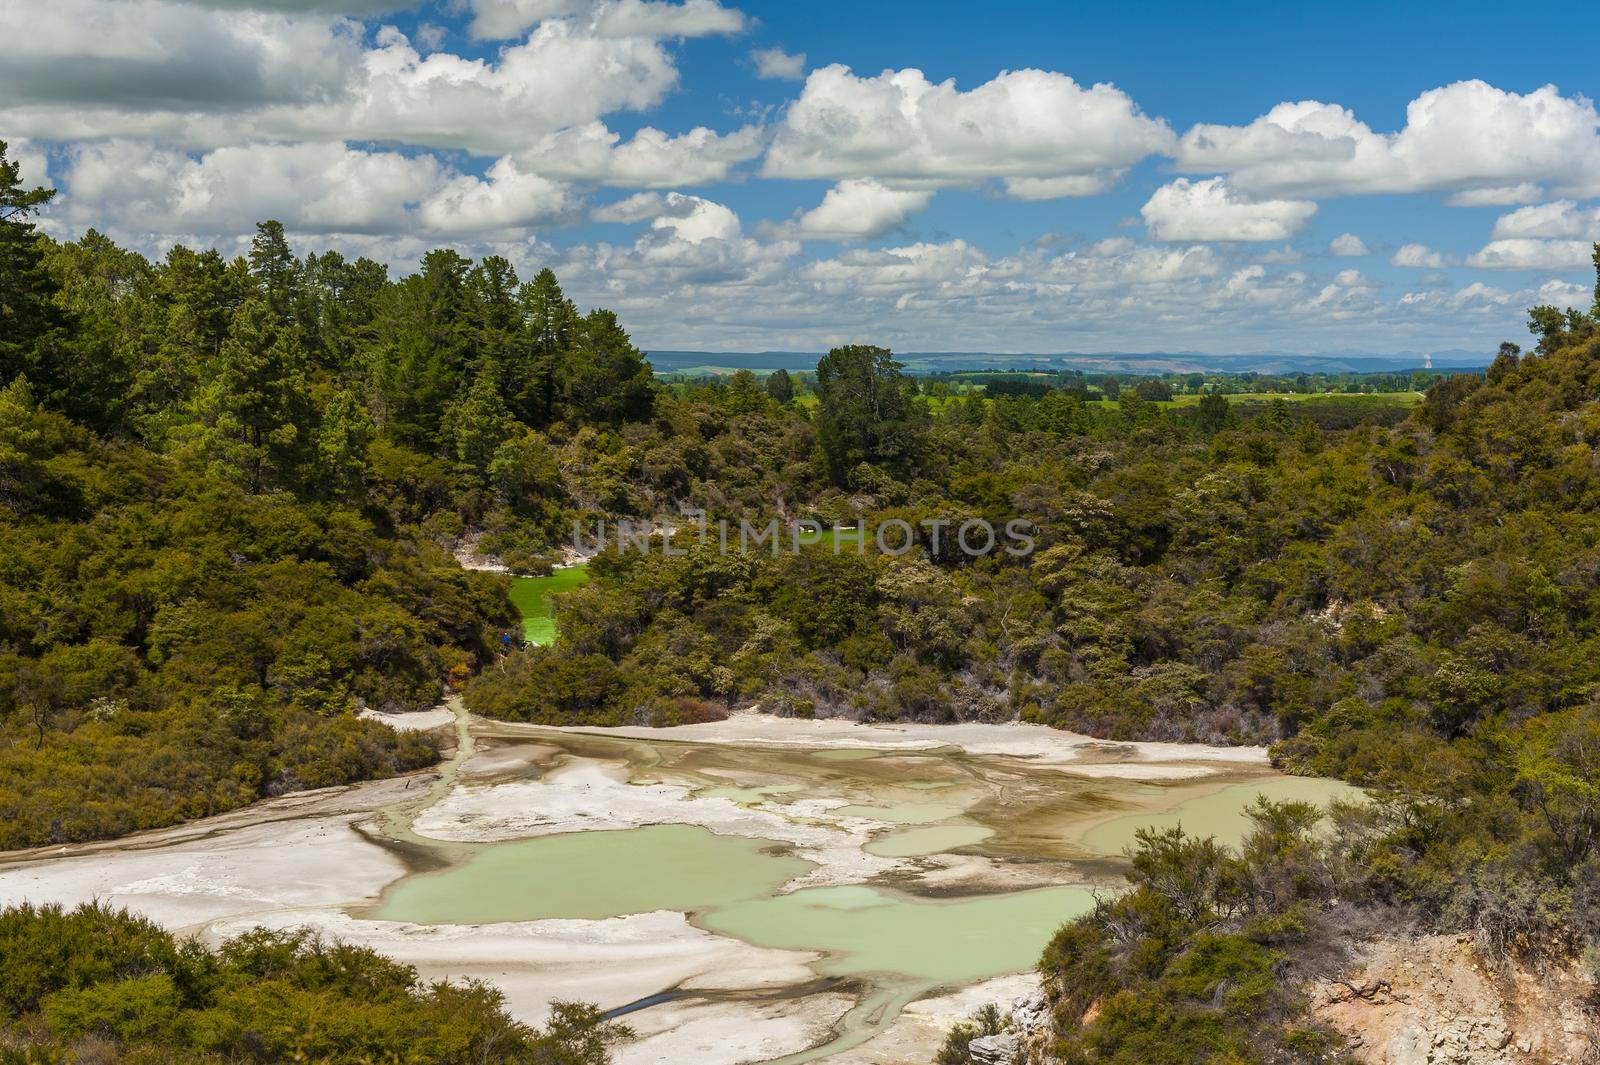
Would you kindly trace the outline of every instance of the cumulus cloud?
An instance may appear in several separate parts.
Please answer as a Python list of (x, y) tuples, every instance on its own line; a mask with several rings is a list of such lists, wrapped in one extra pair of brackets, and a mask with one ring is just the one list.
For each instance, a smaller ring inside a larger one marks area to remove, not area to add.
[(415, 0), (181, 0), (190, 6), (231, 10), (279, 11), (293, 13), (317, 12), (360, 17), (388, 13), (412, 6)]
[(747, 21), (742, 12), (725, 7), (714, 0), (685, 0), (680, 5), (652, 0), (614, 0), (600, 5), (594, 17), (594, 27), (598, 35), (611, 37), (634, 36), (651, 38), (682, 37), (695, 37), (738, 34), (746, 28)]
[(634, 37), (607, 39), (593, 36), (562, 20), (542, 23), (523, 43), (502, 49), (494, 63), (439, 52), (423, 57), (398, 30), (380, 31), (378, 48), (364, 55), (361, 75), (340, 100), (265, 117), (264, 124), (288, 135), (339, 131), (348, 136), (496, 153), (525, 148), (544, 135), (564, 127), (587, 123), (606, 113), (623, 109), (642, 110), (657, 104), (678, 79), (674, 62), (658, 41)]
[[(19, 134), (66, 139), (137, 135), (199, 149), (248, 140), (379, 140), (497, 155), (531, 147), (548, 133), (593, 122), (608, 112), (653, 108), (678, 81), (676, 62), (659, 40), (637, 36), (606, 38), (570, 20), (545, 21), (523, 42), (502, 48), (491, 61), (438, 52), (424, 56), (393, 26), (379, 30), (374, 47), (362, 49), (343, 21), (307, 21), (311, 28), (257, 34), (231, 27), (233, 51), (195, 29), (178, 26), (158, 36), (129, 29), (117, 47), (124, 55), (106, 76), (77, 79), (78, 61), (28, 42), (13, 49), (23, 55), (48, 53), (62, 74), (34, 77), (30, 63), (6, 64), (2, 77), (20, 84), (19, 105), (8, 112), (8, 125)], [(104, 15), (122, 0), (67, 0)], [(158, 0), (128, 0), (129, 4), (188, 10)], [(82, 31), (74, 31), (75, 49), (93, 48)], [(217, 81), (230, 81), (229, 89), (211, 91)], [(236, 16), (214, 17), (226, 27)], [(130, 96), (125, 85), (146, 86)], [(291, 22), (280, 15), (251, 17)]]
[(123, 231), (172, 234), (241, 232), (263, 218), (280, 218), (288, 227), (307, 232), (394, 232), (412, 227), (411, 207), (438, 188), (444, 176), (440, 164), (432, 158), (354, 149), (338, 142), (289, 145), (249, 145), (217, 149), (199, 158), (137, 142), (111, 141), (75, 147), (63, 176), (62, 219), (83, 225), (103, 225), (112, 218)]
[(1358, 257), (1370, 255), (1370, 250), (1362, 238), (1352, 233), (1345, 233), (1336, 237), (1330, 242), (1329, 249), (1331, 254), (1343, 257)]
[(1545, 198), (1545, 192), (1537, 183), (1523, 182), (1516, 185), (1469, 189), (1451, 195), (1446, 201), (1450, 206), (1463, 207), (1499, 206), (1534, 203)]
[(568, 250), (555, 267), (570, 291), (585, 294), (625, 315), (631, 329), (655, 322), (699, 322), (709, 335), (725, 319), (752, 320), (763, 314), (773, 321), (784, 278), (800, 245), (792, 241), (761, 241), (744, 235), (737, 215), (726, 206), (703, 198), (676, 193), (643, 192), (593, 212), (598, 221), (650, 222), (650, 227), (628, 246), (603, 242), (579, 245)]
[(1158, 189), (1140, 211), (1151, 236), (1163, 242), (1260, 241), (1283, 240), (1299, 231), (1317, 210), (1316, 203), (1299, 200), (1250, 200), (1235, 193), (1221, 177), (1195, 182), (1181, 178)]
[(1127, 94), (1107, 83), (1085, 88), (1062, 74), (1037, 70), (1008, 71), (964, 93), (951, 80), (933, 84), (917, 69), (889, 70), (873, 77), (859, 77), (840, 64), (812, 71), (799, 98), (789, 106), (764, 162), (763, 173), (769, 177), (830, 179), (869, 178), (901, 187), (941, 187), (1002, 178), (1013, 193), (1033, 197), (1086, 194), (1104, 187), (1123, 169), (1174, 144), (1166, 123), (1145, 116)]
[(1593, 242), (1582, 240), (1552, 240), (1521, 238), (1513, 238), (1493, 241), (1469, 257), (1467, 263), (1471, 266), (1492, 269), (1523, 269), (1568, 270), (1586, 267), (1592, 264)]
[(1440, 253), (1428, 246), (1420, 243), (1407, 243), (1398, 248), (1390, 258), (1390, 264), (1401, 267), (1437, 269), (1445, 265), (1444, 258)]
[(727, 179), (733, 167), (756, 156), (761, 150), (761, 130), (749, 126), (729, 134), (719, 134), (702, 126), (675, 137), (648, 126), (639, 130), (626, 142), (602, 122), (596, 121), (545, 136), (529, 150), (518, 155), (520, 164), (557, 179), (617, 187), (658, 188), (711, 183)]
[(596, 209), (591, 216), (598, 221), (629, 223), (650, 220), (652, 228), (685, 243), (698, 244), (708, 240), (731, 240), (740, 236), (742, 227), (736, 213), (724, 205), (701, 197), (671, 192), (663, 195), (656, 193), (640, 193), (619, 202)]
[(27, 28), (8, 36), (6, 60), (0, 64), (0, 94), (11, 111), (33, 107), (115, 103), (119, 110), (135, 113), (157, 110), (228, 111), (270, 103), (313, 101), (340, 90), (355, 69), (361, 56), (359, 23), (347, 19), (266, 11), (215, 11), (166, 0), (54, 0), (46, 5), (25, 0), (0, 0), (0, 24)]
[(748, 25), (743, 13), (723, 6), (715, 0), (687, 0), (680, 4), (643, 0), (468, 0), (473, 16), (468, 30), (479, 39), (505, 39), (517, 37), (542, 22), (553, 19), (572, 18), (588, 23), (599, 36), (690, 37), (739, 33)]
[(662, 211), (662, 198), (659, 193), (649, 192), (640, 192), (619, 201), (599, 206), (591, 210), (591, 218), (601, 222), (624, 223), (633, 223), (650, 219), (655, 217)]
[(1492, 237), (1497, 240), (1511, 238), (1580, 238), (1600, 241), (1600, 207), (1581, 208), (1574, 201), (1565, 200), (1525, 207), (1500, 217), (1493, 228)]
[(848, 179), (828, 190), (820, 204), (777, 231), (809, 240), (850, 240), (877, 237), (899, 226), (911, 215), (924, 209), (935, 194), (930, 190), (893, 189), (871, 179)]
[(804, 78), (806, 57), (804, 53), (793, 54), (785, 52), (781, 47), (753, 50), (749, 57), (754, 66), (757, 77), (772, 80), (800, 80)]
[(468, 32), (480, 39), (506, 39), (520, 36), (526, 31), (546, 19), (568, 17), (579, 12), (583, 5), (576, 0), (469, 0), (469, 8), (472, 14)]
[(7, 143), (6, 158), (18, 166), (18, 176), (24, 188), (53, 185), (49, 172), (47, 155), (37, 146), (25, 139), (10, 139), (0, 136)]
[(498, 159), (481, 179), (467, 175), (456, 176), (432, 194), (420, 205), (419, 216), (423, 227), (432, 232), (450, 234), (492, 233), (499, 230), (518, 229), (557, 219), (573, 210), (575, 202), (568, 186), (522, 169), (512, 158)]
[(1245, 126), (1198, 124), (1182, 136), (1177, 155), (1180, 168), (1193, 171), (1226, 172), (1238, 188), (1257, 194), (1335, 195), (1445, 191), (1479, 194), (1494, 199), (1532, 193), (1524, 184), (1544, 183), (1576, 196), (1600, 191), (1600, 119), (1592, 102), (1581, 96), (1563, 96), (1554, 85), (1517, 95), (1474, 79), (1426, 91), (1408, 105), (1406, 125), (1394, 133), (1377, 133), (1342, 106), (1314, 101), (1281, 104)]
[(988, 261), (982, 252), (965, 241), (958, 239), (942, 243), (919, 243), (897, 248), (848, 251), (837, 257), (812, 263), (801, 269), (800, 276), (825, 291), (836, 293), (901, 294), (910, 286), (942, 285), (972, 274)]

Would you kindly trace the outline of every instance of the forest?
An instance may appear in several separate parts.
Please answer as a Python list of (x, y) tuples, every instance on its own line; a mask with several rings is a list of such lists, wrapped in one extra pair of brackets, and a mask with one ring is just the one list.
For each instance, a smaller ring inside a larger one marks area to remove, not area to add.
[(502, 993), (480, 982), (423, 984), (413, 969), (363, 948), (322, 941), (304, 931), (255, 930), (210, 950), (191, 940), (181, 940), (144, 918), (94, 904), (71, 910), (25, 906), (0, 911), (0, 1015), (0, 1061), (8, 1065), (52, 1065), (70, 1062), (123, 1062), (140, 1065), (228, 1065), (240, 1062), (315, 1062), (327, 1065), (368, 1065), (375, 1062), (425, 1062), (431, 1065), (604, 1065), (610, 1045), (629, 1036), (627, 1027), (604, 1021), (592, 1006), (557, 1002), (544, 1029), (519, 1024), (505, 1013)]
[[(877, 346), (836, 347), (810, 375), (752, 375), (662, 385), (611, 312), (578, 310), (548, 269), (524, 281), (506, 260), (430, 251), (411, 275), (331, 251), (295, 256), (281, 225), (262, 222), (246, 256), (176, 247), (154, 262), (93, 232), (59, 242), (34, 227), (50, 192), (26, 189), (0, 149), (0, 849), (106, 837), (210, 814), (285, 792), (408, 771), (437, 757), (432, 741), (367, 722), (360, 708), (424, 708), (455, 684), (476, 713), (524, 722), (666, 724), (715, 718), (754, 704), (781, 714), (875, 719), (1032, 721), (1108, 738), (1271, 744), (1280, 767), (1364, 784), (1376, 801), (1319, 835), (1304, 809), (1265, 809), (1242, 855), (1182, 837), (1146, 838), (1128, 895), (1056, 937), (1042, 964), (1061, 986), (1120, 1003), (1087, 1021), (1061, 1001), (1061, 1054), (1070, 1061), (1321, 1060), (1331, 1051), (1273, 996), (1273, 976), (1327, 935), (1327, 914), (1381, 914), (1474, 933), (1495, 951), (1600, 958), (1600, 465), (1600, 284), (1593, 312), (1532, 309), (1530, 351), (1506, 342), (1486, 374), (1434, 374), (1417, 406), (1381, 412), (1340, 400), (1243, 404), (1211, 391), (1182, 406), (1137, 386), (1108, 399), (1073, 387), (931, 390)], [(451, 553), (465, 535), (521, 572), (549, 567), (582, 519), (673, 518), (1032, 522), (1039, 548), (1027, 557), (809, 549), (774, 555), (601, 553), (586, 584), (558, 600), (556, 644), (496, 654), (497, 635), (516, 622), (503, 577), (461, 569)], [(192, 1039), (224, 1039), (230, 972), (271, 962), (291, 983), (348, 963), (307, 942), (247, 944), (216, 960), (189, 956), (131, 925), (142, 950), (179, 954), (144, 988)], [(72, 984), (0, 989), (9, 1018), (66, 1030), (107, 1003), (92, 973)], [(1135, 1033), (1168, 1022), (1195, 1033), (1189, 1056), (1154, 1058)], [(385, 993), (426, 1013), (445, 995), (384, 969)], [(96, 913), (26, 920), (121, 921)]]

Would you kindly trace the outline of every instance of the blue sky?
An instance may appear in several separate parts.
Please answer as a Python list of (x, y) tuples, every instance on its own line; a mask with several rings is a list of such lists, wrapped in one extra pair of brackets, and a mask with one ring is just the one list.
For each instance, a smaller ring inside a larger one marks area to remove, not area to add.
[(468, 0), (410, 5), (375, 0), (0, 0), (0, 19), (29, 27), (0, 58), (0, 132), (30, 175), (62, 190), (45, 226), (65, 239), (92, 225), (153, 256), (179, 242), (239, 250), (260, 217), (281, 217), (302, 249), (336, 247), (408, 270), (433, 245), (508, 257), (525, 273), (550, 264), (579, 303), (614, 306), (644, 347), (756, 350), (872, 340), (905, 350), (1301, 352), (1484, 349), (1521, 336), (1529, 303), (1588, 306), (1594, 286), (1587, 245), (1600, 237), (1600, 153), (1592, 20), (1576, 5), (1209, 5), (724, 3), (717, 0)]

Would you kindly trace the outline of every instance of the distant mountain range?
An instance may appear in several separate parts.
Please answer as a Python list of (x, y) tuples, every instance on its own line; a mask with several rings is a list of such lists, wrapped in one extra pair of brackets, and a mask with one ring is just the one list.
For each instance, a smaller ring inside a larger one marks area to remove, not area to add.
[[(1393, 353), (1337, 352), (1312, 355), (1294, 354), (1208, 354), (1196, 352), (1090, 353), (1052, 353), (924, 352), (896, 353), (912, 374), (983, 370), (1081, 370), (1086, 372), (1146, 374), (1201, 373), (1392, 372), (1422, 368), (1429, 356), (1423, 352), (1402, 351)], [(821, 353), (786, 351), (750, 352), (719, 352), (663, 350), (647, 353), (658, 373), (727, 374), (743, 368), (758, 371), (814, 369)], [(1461, 349), (1450, 349), (1430, 353), (1433, 368), (1482, 368), (1492, 360), (1492, 354)]]

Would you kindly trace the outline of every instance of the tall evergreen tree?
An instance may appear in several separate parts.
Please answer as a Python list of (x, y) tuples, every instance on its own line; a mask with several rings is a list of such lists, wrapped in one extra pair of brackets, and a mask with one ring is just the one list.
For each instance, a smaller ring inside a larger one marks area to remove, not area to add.
[(269, 308), (282, 324), (293, 321), (299, 294), (300, 266), (288, 244), (284, 228), (276, 219), (257, 223), (257, 233), (253, 239), (248, 257), (251, 275), (257, 282)]
[(309, 422), (305, 389), (303, 354), (293, 330), (279, 327), (266, 300), (254, 296), (242, 306), (194, 401), (195, 425), (180, 430), (179, 438), (201, 454), (213, 468), (222, 469), (253, 493), (289, 485), (300, 459), (301, 427)]
[(654, 394), (654, 378), (649, 364), (610, 310), (596, 309), (583, 320), (580, 336), (568, 364), (564, 382), (564, 418), (615, 422), (648, 418), (652, 410)]
[(473, 331), (467, 277), (471, 262), (450, 249), (439, 249), (425, 255), (422, 271), (403, 280), (398, 290), (394, 342), (382, 360), (378, 383), (386, 401), (387, 433), (400, 440), (429, 448), (439, 441), (441, 415), (462, 389), (472, 352)]
[(345, 388), (332, 395), (322, 410), (316, 437), (315, 482), (322, 493), (335, 498), (353, 498), (359, 495), (367, 468), (367, 448), (373, 436), (373, 427), (370, 415), (355, 394)]
[(906, 375), (887, 349), (865, 345), (851, 345), (832, 349), (818, 364), (817, 375), (819, 398), (818, 437), (832, 480), (844, 486), (851, 470), (859, 464), (881, 465), (904, 473), (917, 458), (927, 426), (926, 408), (915, 398), (915, 383)]
[(510, 432), (513, 419), (500, 394), (499, 384), (491, 367), (485, 366), (478, 373), (471, 388), (451, 408), (445, 419), (444, 431), (460, 470), (478, 476), (486, 475), (497, 449)]
[(768, 395), (781, 404), (787, 404), (794, 398), (795, 390), (792, 378), (785, 369), (780, 368), (769, 375), (765, 383), (765, 387)]
[(511, 393), (513, 407), (519, 418), (529, 425), (544, 426), (555, 420), (557, 404), (571, 344), (580, 322), (576, 309), (565, 297), (552, 270), (545, 268), (521, 288), (518, 296), (526, 326), (526, 336), (512, 376), (516, 386)]
[(47, 392), (54, 391), (46, 363), (49, 348), (63, 339), (67, 320), (55, 299), (58, 287), (45, 265), (44, 249), (31, 218), (54, 198), (55, 190), (43, 187), (23, 188), (19, 163), (7, 158), (5, 141), (0, 141), (0, 383), (6, 383), (19, 374), (26, 374)]

